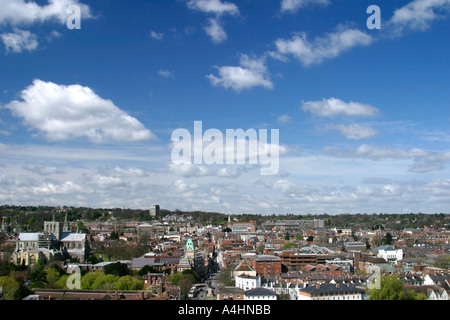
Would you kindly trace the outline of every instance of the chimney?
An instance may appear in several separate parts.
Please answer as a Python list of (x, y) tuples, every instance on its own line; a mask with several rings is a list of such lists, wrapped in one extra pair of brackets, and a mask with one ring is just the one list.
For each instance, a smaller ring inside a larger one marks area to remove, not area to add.
[(316, 287), (316, 289), (320, 289), (320, 284), (317, 284)]
[(339, 288), (340, 286), (340, 284), (338, 282), (336, 285), (336, 288)]

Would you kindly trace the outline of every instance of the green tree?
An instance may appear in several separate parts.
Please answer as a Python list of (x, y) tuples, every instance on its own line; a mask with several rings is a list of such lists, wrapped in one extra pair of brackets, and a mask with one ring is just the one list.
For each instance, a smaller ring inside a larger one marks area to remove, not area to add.
[(232, 265), (225, 268), (220, 271), (217, 277), (217, 280), (224, 286), (230, 286), (234, 285), (234, 281), (233, 274), (234, 268)]
[(105, 269), (104, 273), (106, 274), (110, 274), (115, 275), (121, 277), (125, 276), (130, 274), (130, 271), (127, 266), (128, 265), (118, 262), (114, 263), (113, 263), (106, 266)]
[(190, 277), (186, 277), (182, 279), (181, 280), (179, 283), (181, 296), (185, 298), (183, 299), (186, 299), (191, 287), (194, 283), (193, 279)]
[(33, 288), (46, 288), (47, 286), (47, 274), (43, 269), (42, 265), (38, 263), (36, 266), (34, 266), (30, 272), (30, 276), (29, 274), (28, 279), (30, 282), (30, 287)]
[(449, 269), (450, 267), (450, 256), (440, 256), (434, 261), (433, 266), (439, 268), (445, 269)]
[(368, 290), (370, 300), (403, 300), (403, 289), (404, 285), (403, 281), (399, 277), (399, 276), (394, 274), (394, 275), (385, 276), (381, 276), (380, 288), (374, 288)]
[(188, 270), (184, 270), (182, 273), (185, 279), (186, 278), (191, 278), (194, 282), (194, 283), (199, 281), (199, 277), (197, 273), (194, 270), (190, 269), (186, 269)]
[(2, 289), (2, 294), (0, 297), (3, 300), (16, 300), (16, 295), (19, 290), (19, 283), (11, 276), (2, 276), (4, 277), (0, 277), (0, 286)]
[(392, 244), (392, 240), (393, 238), (391, 234), (390, 233), (386, 233), (385, 237), (383, 239), (383, 243), (387, 245), (391, 245)]
[(66, 274), (65, 274), (61, 276), (60, 276), (58, 280), (55, 283), (55, 287), (59, 289), (68, 289), (67, 286), (67, 281), (70, 275)]
[(411, 290), (407, 290), (405, 294), (404, 300), (427, 300), (427, 296), (423, 293), (417, 292), (415, 290), (409, 289)]
[(116, 281), (115, 285), (117, 290), (143, 290), (144, 286), (142, 281), (134, 277), (128, 275), (126, 276), (121, 277)]
[(97, 278), (101, 277), (105, 274), (103, 272), (99, 271), (94, 271), (96, 272), (91, 272), (84, 275), (81, 279), (81, 289), (86, 290), (94, 289), (93, 288), (93, 284), (96, 282)]
[(60, 274), (55, 268), (49, 268), (46, 272), (46, 277), (47, 287), (50, 288), (54, 289), (58, 288), (57, 282), (59, 279), (61, 275)]
[(116, 288), (116, 284), (119, 279), (120, 279), (118, 276), (110, 274), (107, 275), (105, 274), (102, 275), (97, 277), (92, 284), (92, 289), (97, 290), (111, 290)]
[(291, 242), (287, 242), (283, 245), (283, 249), (297, 248), (299, 246), (296, 244)]
[(167, 281), (171, 282), (174, 285), (179, 285), (179, 283), (184, 277), (182, 273), (181, 272), (177, 272), (177, 273), (172, 274), (168, 276)]

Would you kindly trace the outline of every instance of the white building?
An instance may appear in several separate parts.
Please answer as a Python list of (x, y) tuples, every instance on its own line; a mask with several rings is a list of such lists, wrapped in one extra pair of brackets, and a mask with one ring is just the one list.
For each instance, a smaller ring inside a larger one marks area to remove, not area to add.
[(378, 250), (377, 257), (385, 259), (388, 263), (396, 263), (401, 260), (403, 259), (403, 250), (401, 249), (395, 249), (392, 247), (381, 246), (376, 249)]
[(315, 285), (309, 286), (304, 288), (298, 289), (298, 300), (346, 300), (348, 301), (363, 300), (363, 290), (348, 285), (342, 284), (338, 284), (324, 283), (326, 284)]
[(244, 300), (258, 301), (263, 300), (277, 300), (277, 294), (273, 291), (265, 288), (259, 287), (246, 291), (245, 293)]
[(252, 276), (244, 274), (243, 275), (239, 275), (235, 276), (235, 286), (244, 290), (245, 291), (254, 289), (261, 286), (261, 278), (257, 276)]

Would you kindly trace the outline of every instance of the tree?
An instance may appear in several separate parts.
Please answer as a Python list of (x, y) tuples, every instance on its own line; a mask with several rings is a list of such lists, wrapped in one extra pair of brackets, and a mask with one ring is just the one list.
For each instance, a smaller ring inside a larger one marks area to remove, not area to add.
[(405, 295), (404, 300), (428, 300), (427, 296), (423, 293), (419, 292), (414, 291), (416, 290), (410, 289), (406, 291)]
[(403, 294), (404, 296), (403, 290), (404, 284), (402, 280), (400, 279), (398, 275), (393, 274), (388, 276), (381, 276), (380, 288), (373, 288), (368, 291), (370, 300), (403, 300)]
[(194, 282), (192, 278), (190, 277), (185, 277), (179, 282), (180, 290), (181, 295), (185, 297), (183, 298), (186, 299), (187, 295), (189, 292)]
[(291, 242), (287, 242), (283, 245), (283, 249), (297, 248), (299, 246), (296, 244)]
[(172, 283), (174, 286), (179, 285), (179, 283), (183, 278), (183, 274), (181, 272), (177, 272), (177, 273), (172, 274), (168, 276), (167, 281)]
[(57, 282), (59, 279), (61, 275), (60, 274), (55, 268), (49, 268), (46, 272), (46, 277), (47, 287), (51, 288), (53, 289), (58, 288)]
[(188, 270), (184, 270), (182, 273), (185, 279), (186, 278), (190, 278), (192, 279), (194, 283), (199, 281), (199, 277), (197, 273), (194, 270), (190, 269), (186, 269)]
[(30, 282), (30, 287), (33, 288), (46, 288), (47, 286), (47, 274), (43, 269), (42, 265), (38, 263), (33, 269), (28, 277), (28, 279)]
[(81, 289), (85, 290), (89, 290), (93, 288), (93, 285), (100, 276), (101, 278), (104, 274), (103, 272), (99, 271), (94, 271), (96, 272), (91, 272), (84, 275), (81, 279)]
[(383, 242), (387, 245), (391, 245), (392, 243), (392, 238), (393, 238), (391, 234), (390, 233), (386, 233), (385, 237), (383, 238)]
[(19, 283), (11, 276), (3, 276), (5, 277), (0, 277), (0, 286), (2, 289), (2, 294), (0, 297), (3, 300), (15, 300), (16, 298), (16, 294), (19, 290)]
[(120, 277), (125, 276), (130, 274), (130, 272), (126, 264), (123, 264), (119, 262), (115, 262), (117, 263), (113, 263), (106, 266), (105, 269), (104, 273), (106, 274), (110, 274), (115, 275)]
[(232, 286), (234, 285), (234, 281), (233, 274), (234, 269), (233, 265), (229, 266), (225, 267), (227, 268), (222, 269), (217, 277), (217, 280), (224, 286)]
[(143, 282), (136, 278), (129, 275), (121, 277), (116, 281), (115, 285), (117, 290), (143, 290), (144, 288)]
[(92, 289), (97, 290), (112, 290), (116, 288), (116, 283), (120, 278), (117, 276), (111, 274), (107, 275), (103, 274), (104, 275), (99, 275), (94, 281), (92, 284)]

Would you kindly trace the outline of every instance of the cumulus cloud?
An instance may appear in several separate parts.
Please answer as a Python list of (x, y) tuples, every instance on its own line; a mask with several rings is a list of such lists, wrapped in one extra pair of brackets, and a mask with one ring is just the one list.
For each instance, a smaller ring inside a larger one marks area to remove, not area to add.
[(20, 53), (24, 51), (33, 51), (37, 49), (38, 43), (36, 35), (26, 30), (21, 30), (14, 27), (14, 32), (10, 33), (6, 33), (0, 34), (0, 38), (1, 38), (5, 46), (7, 53), (11, 52), (16, 53)]
[(378, 109), (370, 105), (351, 101), (350, 102), (346, 102), (336, 98), (330, 98), (328, 99), (323, 99), (319, 101), (312, 101), (302, 102), (302, 108), (305, 112), (309, 112), (317, 116), (321, 117), (325, 117), (329, 118), (339, 116), (352, 116), (369, 117), (377, 115), (380, 111)]
[(217, 15), (228, 14), (234, 15), (239, 13), (239, 9), (235, 4), (228, 2), (223, 2), (220, 0), (191, 0), (186, 4), (190, 9), (197, 10), (207, 13), (212, 13)]
[(204, 28), (206, 33), (211, 39), (215, 43), (221, 43), (227, 39), (227, 34), (222, 24), (221, 17), (225, 15), (230, 15), (232, 16), (239, 15), (239, 11), (238, 7), (234, 4), (229, 2), (223, 2), (220, 0), (191, 0), (187, 2), (188, 8), (208, 14), (212, 14), (215, 16), (208, 19), (208, 24)]
[[(64, 25), (71, 14), (68, 8), (75, 5), (80, 9), (81, 19), (88, 19), (94, 18), (92, 14), (89, 6), (81, 3), (77, 0), (48, 0), (48, 4), (40, 5), (35, 1), (15, 0), (0, 0), (0, 6), (3, 10), (0, 10), (0, 29), (6, 26), (10, 26), (14, 32), (3, 32), (0, 36), (5, 46), (7, 52), (20, 53), (24, 51), (32, 51), (37, 49), (38, 45), (38, 41), (36, 35), (27, 30), (22, 30), (24, 26), (29, 26), (37, 24), (49, 23), (55, 21)], [(54, 30), (46, 37), (48, 41), (61, 36), (60, 33)]]
[(285, 60), (290, 56), (291, 56), (300, 61), (305, 66), (322, 63), (324, 60), (334, 58), (346, 51), (352, 48), (360, 46), (367, 46), (373, 42), (373, 38), (366, 33), (359, 30), (340, 26), (338, 27), (336, 32), (327, 34), (325, 37), (317, 37), (312, 42), (307, 39), (306, 33), (297, 33), (290, 39), (280, 39), (276, 40), (275, 44), (277, 51), (271, 55), (277, 59)]
[(36, 1), (14, 0), (15, 1), (7, 0), (0, 0), (0, 6), (2, 9), (0, 12), (0, 24), (23, 25), (30, 25), (36, 23), (41, 23), (54, 20), (64, 23), (70, 15), (66, 12), (70, 6), (75, 5), (79, 7), (81, 11), (82, 18), (93, 18), (89, 6), (81, 3), (77, 0), (48, 0), (48, 4), (44, 5), (39, 5)]
[(319, 5), (326, 6), (330, 4), (330, 0), (282, 0), (281, 3), (281, 11), (284, 12), (288, 11), (289, 12), (295, 12), (302, 8), (303, 8), (309, 5)]
[(67, 181), (62, 184), (53, 183), (51, 182), (47, 183), (43, 183), (43, 184), (37, 187), (32, 188), (33, 194), (40, 195), (67, 195), (77, 193), (85, 193), (90, 192), (81, 186), (71, 181)]
[(139, 121), (114, 105), (112, 101), (101, 98), (90, 88), (77, 85), (60, 85), (50, 82), (45, 82), (41, 80), (34, 80), (32, 84), (22, 91), (20, 95), (21, 100), (15, 100), (4, 106), (16, 116), (23, 119), (25, 125), (43, 135), (49, 141), (61, 141), (79, 138), (85, 138), (95, 143), (102, 143), (110, 141), (124, 141), (131, 142), (148, 140), (154, 138), (152, 132), (144, 127)]
[(415, 0), (394, 11), (394, 13), (390, 20), (386, 24), (386, 28), (393, 33), (400, 36), (404, 31), (408, 30), (417, 31), (415, 30), (423, 31), (429, 28), (432, 22), (437, 19), (443, 18), (450, 10), (450, 0)]
[(250, 59), (247, 55), (243, 54), (240, 59), (240, 66), (227, 66), (217, 67), (219, 75), (217, 76), (211, 74), (207, 76), (213, 86), (221, 86), (225, 88), (231, 88), (237, 92), (259, 86), (269, 89), (273, 89), (273, 84), (270, 79), (265, 62), (265, 58), (255, 59)]

